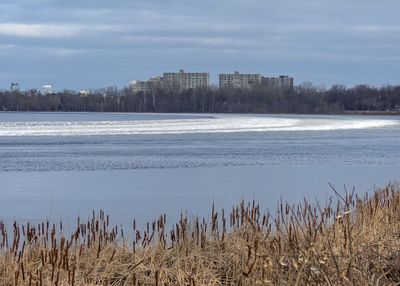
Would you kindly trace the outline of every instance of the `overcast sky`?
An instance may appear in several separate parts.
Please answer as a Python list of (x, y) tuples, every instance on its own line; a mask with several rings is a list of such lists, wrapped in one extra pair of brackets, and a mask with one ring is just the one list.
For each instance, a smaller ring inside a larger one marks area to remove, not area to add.
[(210, 72), (213, 83), (217, 82), (218, 73), (228, 73), (236, 70), (249, 73), (259, 73), (269, 76), (288, 74), (295, 77), (295, 84), (307, 81), (326, 86), (336, 83), (350, 85), (361, 83), (377, 85), (400, 83), (400, 0), (394, 0), (229, 0), (144, 0), (0, 0), (0, 88), (8, 88), (11, 82), (18, 81), (23, 89), (52, 84), (57, 90), (93, 88), (115, 85), (122, 87), (134, 79), (144, 79), (170, 71), (182, 69), (189, 71)]

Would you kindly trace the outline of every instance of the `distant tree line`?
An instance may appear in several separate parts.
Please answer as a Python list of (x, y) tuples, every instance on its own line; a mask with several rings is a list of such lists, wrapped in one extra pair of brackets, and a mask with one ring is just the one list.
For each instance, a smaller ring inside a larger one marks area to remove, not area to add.
[(96, 90), (83, 95), (78, 92), (66, 91), (45, 95), (41, 95), (34, 90), (23, 92), (0, 92), (0, 111), (52, 111), (75, 112), (186, 112), (209, 113), (283, 113), (316, 114), (328, 114), (364, 111), (376, 112), (389, 111), (400, 111), (400, 86), (392, 86), (374, 87), (367, 85), (360, 85), (353, 87), (348, 87), (341, 85), (335, 85), (328, 89), (316, 87), (309, 83), (306, 83), (289, 90), (274, 89), (262, 87), (254, 87), (250, 89), (221, 89), (213, 87), (184, 90), (177, 88), (157, 88), (147, 93), (139, 92), (135, 93), (129, 88), (118, 89), (114, 87)]

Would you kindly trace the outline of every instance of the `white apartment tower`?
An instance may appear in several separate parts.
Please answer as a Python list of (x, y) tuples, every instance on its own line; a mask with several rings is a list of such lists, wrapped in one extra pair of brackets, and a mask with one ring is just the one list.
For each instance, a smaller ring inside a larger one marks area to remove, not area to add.
[(236, 73), (230, 74), (220, 74), (219, 77), (219, 87), (222, 88), (228, 88), (226, 87), (235, 88), (250, 88), (256, 85), (260, 85), (261, 83), (262, 76), (259, 74), (241, 74), (237, 71), (234, 72)]
[(184, 89), (193, 89), (201, 87), (205, 87), (209, 86), (210, 82), (210, 78), (209, 73), (186, 73), (183, 69), (178, 72), (169, 72), (163, 74), (163, 83), (164, 87), (178, 87)]
[(290, 77), (286, 75), (282, 75), (278, 77), (262, 77), (262, 85), (268, 87), (268, 88), (285, 89), (293, 89), (293, 84), (294, 82), (293, 77)]
[(10, 92), (20, 92), (20, 87), (18, 83), (11, 83), (10, 88)]

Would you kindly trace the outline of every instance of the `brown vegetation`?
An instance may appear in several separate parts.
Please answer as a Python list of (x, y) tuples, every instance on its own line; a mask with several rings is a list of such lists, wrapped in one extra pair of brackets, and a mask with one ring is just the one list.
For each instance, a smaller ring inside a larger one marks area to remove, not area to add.
[(371, 197), (358, 197), (351, 191), (342, 196), (336, 192), (333, 200), (324, 206), (306, 201), (294, 206), (281, 202), (275, 214), (263, 213), (256, 203), (247, 204), (243, 202), (228, 213), (212, 211), (209, 219), (189, 219), (183, 216), (172, 228), (164, 216), (148, 224), (144, 230), (137, 230), (135, 221), (130, 231), (134, 238), (128, 238), (127, 231), (109, 225), (109, 217), (102, 211), (84, 223), (78, 219), (75, 231), (67, 237), (61, 223), (56, 225), (46, 222), (42, 223), (7, 226), (0, 221), (0, 285), (208, 285), (400, 285), (400, 186), (391, 185), (375, 192)]

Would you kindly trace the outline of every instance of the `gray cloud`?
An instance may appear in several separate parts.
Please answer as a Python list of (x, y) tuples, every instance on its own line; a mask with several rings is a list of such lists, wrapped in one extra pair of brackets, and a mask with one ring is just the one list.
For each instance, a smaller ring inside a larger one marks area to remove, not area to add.
[(295, 75), (297, 82), (306, 81), (329, 85), (335, 83), (351, 84), (365, 82), (375, 84), (398, 83), (400, 48), (400, 22), (397, 13), (400, 3), (396, 0), (375, 1), (371, 0), (307, 0), (303, 1), (287, 0), (276, 1), (254, 0), (245, 1), (209, 0), (188, 1), (176, 0), (167, 1), (157, 0), (138, 1), (122, 0), (110, 2), (105, 0), (72, 1), (52, 0), (3, 0), (0, 4), (0, 87), (7, 87), (11, 81), (18, 81), (24, 86), (34, 87), (50, 82), (59, 88), (99, 87), (113, 84), (124, 85), (134, 78), (141, 79), (166, 71), (180, 69), (210, 71), (214, 80), (218, 73), (239, 70), (269, 74), (285, 73)]

